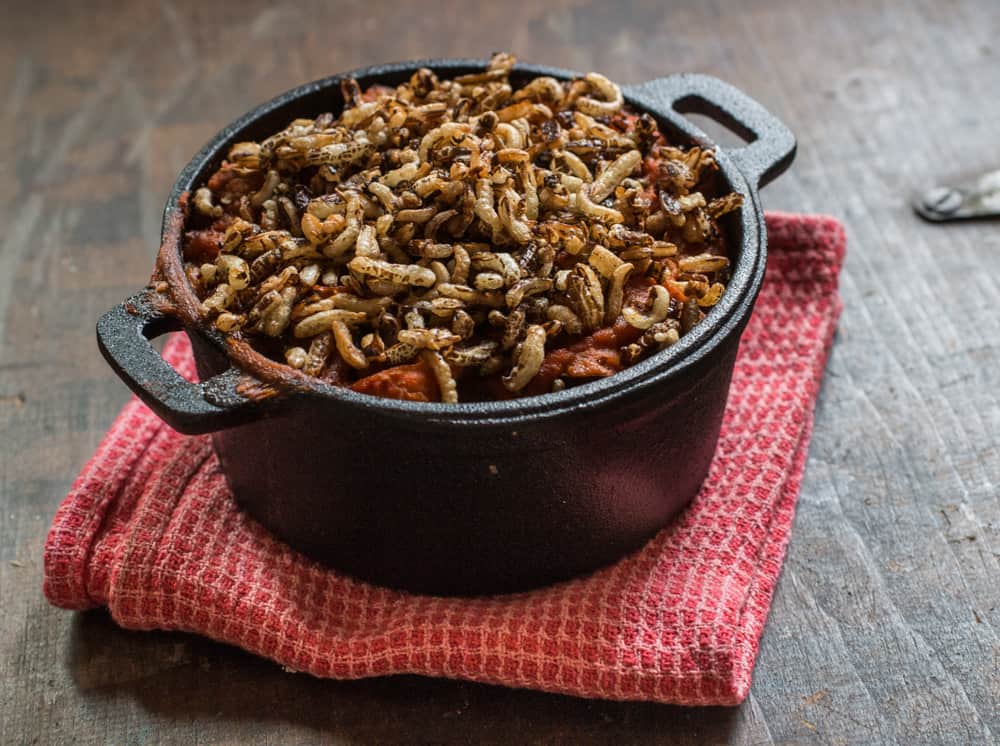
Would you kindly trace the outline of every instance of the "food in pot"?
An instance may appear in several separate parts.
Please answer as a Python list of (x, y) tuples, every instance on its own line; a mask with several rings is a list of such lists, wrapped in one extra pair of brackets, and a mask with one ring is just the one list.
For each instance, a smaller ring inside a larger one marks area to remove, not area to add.
[(730, 264), (718, 218), (740, 207), (741, 195), (717, 192), (712, 150), (669, 145), (652, 117), (627, 110), (619, 87), (596, 72), (570, 82), (540, 76), (517, 88), (509, 81), (514, 57), (498, 53), (484, 71), (444, 81), (425, 68), (394, 89), (377, 85), (363, 92), (353, 79), (343, 81), (344, 112), (296, 120), (263, 141), (236, 143), (219, 170), (189, 197), (184, 247), (185, 271), (201, 302), (205, 323), (308, 375), (367, 394), (408, 400), (454, 402), (541, 394), (613, 374), (673, 344), (699, 322), (724, 293)]

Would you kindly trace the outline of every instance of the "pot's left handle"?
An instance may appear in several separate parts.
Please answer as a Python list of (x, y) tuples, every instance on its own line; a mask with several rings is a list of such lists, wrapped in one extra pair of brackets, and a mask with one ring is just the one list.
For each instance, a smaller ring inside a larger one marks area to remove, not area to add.
[(151, 344), (150, 340), (165, 333), (184, 329), (179, 320), (160, 312), (152, 301), (153, 289), (146, 288), (105, 314), (98, 322), (96, 331), (99, 348), (106, 360), (133, 392), (172, 428), (186, 434), (199, 434), (217, 431), (258, 418), (261, 414), (260, 403), (241, 396), (236, 388), (241, 374), (234, 367), (201, 383), (193, 383), (185, 379), (164, 360)]

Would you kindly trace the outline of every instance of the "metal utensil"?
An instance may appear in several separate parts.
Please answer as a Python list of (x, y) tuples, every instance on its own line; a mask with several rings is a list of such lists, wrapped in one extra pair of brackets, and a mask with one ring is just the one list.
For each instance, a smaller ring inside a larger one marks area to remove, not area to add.
[(913, 208), (921, 217), (934, 222), (945, 222), (966, 219), (994, 217), (1000, 217), (1000, 169), (983, 174), (970, 185), (958, 186), (939, 186), (929, 189), (914, 200)]

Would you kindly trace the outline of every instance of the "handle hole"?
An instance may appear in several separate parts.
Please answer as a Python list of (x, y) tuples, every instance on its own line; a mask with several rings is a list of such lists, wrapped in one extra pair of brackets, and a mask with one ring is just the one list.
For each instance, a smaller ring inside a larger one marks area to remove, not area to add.
[(706, 134), (713, 143), (721, 148), (732, 149), (743, 147), (751, 141), (744, 139), (730, 129), (720, 124), (710, 117), (700, 114), (686, 114), (685, 117), (696, 127)]
[(143, 335), (149, 342), (152, 347), (162, 356), (163, 350), (167, 343), (171, 337), (171, 332), (175, 332), (179, 327), (169, 319), (164, 317), (150, 321), (142, 330)]
[(757, 134), (727, 112), (698, 96), (692, 95), (679, 99), (674, 105), (675, 111), (682, 114), (721, 147), (730, 148), (742, 147), (757, 140)]
[(199, 379), (193, 366), (177, 365), (172, 361), (164, 357), (164, 351), (168, 344), (184, 336), (183, 325), (177, 320), (168, 316), (162, 316), (150, 320), (142, 329), (142, 334), (160, 357), (183, 378), (191, 383), (198, 383)]
[(152, 343), (159, 338), (163, 337), (169, 333), (184, 330), (179, 321), (169, 316), (159, 316), (150, 319), (143, 325), (142, 330), (143, 336)]

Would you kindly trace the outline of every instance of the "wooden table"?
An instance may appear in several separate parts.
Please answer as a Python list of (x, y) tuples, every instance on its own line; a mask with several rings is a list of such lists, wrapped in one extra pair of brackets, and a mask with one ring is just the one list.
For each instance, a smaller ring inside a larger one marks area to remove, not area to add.
[[(299, 3), (121, 3), (19, 3), (5, 10), (0, 51), (0, 174), (0, 743), (17, 743), (618, 742), (731, 743), (986, 743), (1000, 736), (1000, 504), (1000, 291), (1000, 233), (997, 222), (934, 227), (915, 218), (906, 203), (911, 192), (938, 181), (1000, 166), (1000, 5), (993, 0), (845, 0), (825, 4), (778, 0), (737, 3), (570, 2), (445, 3), (417, 16), (397, 2)], [(437, 56), (476, 56), (508, 48), (525, 60), (605, 73), (627, 83), (685, 69), (716, 74), (750, 92), (792, 127), (801, 142), (795, 167), (765, 192), (767, 208), (832, 213), (846, 222), (851, 246), (842, 282), (845, 309), (824, 385), (792, 542), (762, 644), (751, 695), (739, 709), (704, 709), (598, 702), (470, 684), (409, 678), (340, 683), (293, 675), (240, 651), (180, 634), (121, 632), (101, 613), (71, 614), (48, 607), (40, 592), (42, 546), (48, 522), (74, 477), (129, 394), (99, 356), (93, 337), (94, 320), (149, 277), (163, 202), (177, 171), (213, 132), (258, 102), (303, 81), (376, 61)]]

